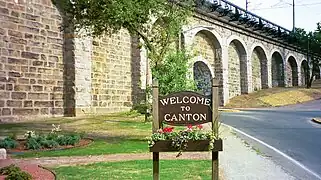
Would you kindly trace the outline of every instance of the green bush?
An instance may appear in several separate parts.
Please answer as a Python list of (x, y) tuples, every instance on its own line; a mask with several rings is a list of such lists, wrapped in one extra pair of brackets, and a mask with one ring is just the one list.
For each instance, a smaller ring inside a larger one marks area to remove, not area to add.
[(49, 133), (46, 137), (47, 140), (52, 140), (56, 141), (58, 138), (58, 134), (54, 133)]
[(67, 135), (59, 136), (57, 140), (57, 141), (59, 145), (74, 145), (78, 143), (79, 143), (79, 142), (81, 138), (81, 136), (77, 134), (69, 134), (71, 135)]
[(16, 148), (18, 145), (17, 141), (9, 137), (4, 138), (6, 139), (0, 140), (0, 148), (10, 149), (12, 148)]
[(59, 146), (58, 142), (57, 142), (54, 140), (44, 140), (46, 141), (41, 141), (40, 143), (42, 147), (47, 148), (54, 148)]
[(15, 171), (17, 172), (13, 172), (9, 174), (8, 175), (5, 179), (6, 180), (32, 180), (32, 176), (28, 173), (24, 171)]
[(28, 138), (26, 144), (26, 148), (29, 149), (35, 150), (40, 149), (41, 149), (42, 146), (41, 145), (37, 140), (37, 138), (31, 137), (32, 138)]
[(5, 167), (4, 167), (0, 169), (0, 175), (8, 175), (14, 172), (16, 172), (21, 171), (20, 167), (18, 167), (13, 164), (10, 165)]

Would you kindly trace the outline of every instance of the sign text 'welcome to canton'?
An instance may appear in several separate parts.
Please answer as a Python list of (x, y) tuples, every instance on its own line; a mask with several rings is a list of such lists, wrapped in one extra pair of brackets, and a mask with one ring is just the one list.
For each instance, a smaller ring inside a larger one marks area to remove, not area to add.
[(211, 99), (207, 98), (207, 97), (200, 94), (193, 92), (185, 91), (181, 92), (175, 93), (159, 98), (159, 121), (167, 124), (174, 125), (184, 125), (191, 124), (191, 125), (207, 123), (212, 121), (211, 103)]

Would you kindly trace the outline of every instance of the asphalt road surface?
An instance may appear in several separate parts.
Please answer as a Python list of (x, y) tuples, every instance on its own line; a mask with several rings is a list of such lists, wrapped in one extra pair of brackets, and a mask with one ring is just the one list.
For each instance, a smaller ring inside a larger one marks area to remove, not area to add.
[(307, 180), (321, 180), (321, 125), (311, 122), (312, 117), (321, 117), (321, 100), (319, 100), (303, 104), (293, 105), (284, 107), (259, 109), (244, 111), (236, 113), (235, 112), (231, 113), (225, 112), (221, 114), (221, 121), (226, 124), (238, 129), (256, 138), (281, 151), (296, 161), (297, 162), (292, 161), (274, 150), (254, 141), (247, 137), (239, 135), (255, 147), (259, 149), (259, 151), (269, 157), (278, 164), (282, 166), (287, 172), (298, 179)]

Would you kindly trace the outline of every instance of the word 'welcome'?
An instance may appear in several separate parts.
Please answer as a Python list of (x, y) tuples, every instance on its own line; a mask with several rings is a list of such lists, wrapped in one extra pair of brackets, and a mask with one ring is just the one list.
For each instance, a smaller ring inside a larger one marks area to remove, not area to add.
[(202, 104), (208, 106), (210, 105), (210, 99), (207, 99), (203, 97), (189, 96), (191, 97), (185, 96), (181, 97), (173, 97), (167, 98), (160, 100), (160, 101), (164, 107), (165, 106), (169, 104), (173, 105), (174, 104)]
[(200, 124), (210, 122), (212, 118), (211, 109), (210, 105), (212, 104), (211, 100), (200, 94), (192, 92), (181, 92), (179, 93), (172, 94), (159, 100), (159, 104), (160, 108), (159, 115), (160, 121), (164, 121), (165, 123), (172, 124), (182, 125), (187, 124)]

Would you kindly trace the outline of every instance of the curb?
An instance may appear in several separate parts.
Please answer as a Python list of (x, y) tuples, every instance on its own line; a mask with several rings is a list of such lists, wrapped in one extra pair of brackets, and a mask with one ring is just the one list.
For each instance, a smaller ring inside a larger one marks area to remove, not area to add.
[(54, 180), (57, 180), (57, 176), (55, 172), (51, 169), (41, 165), (38, 165), (38, 167), (44, 169), (48, 171), (52, 174), (53, 174), (54, 178)]
[(321, 119), (319, 118), (312, 118), (312, 122), (316, 123), (321, 124)]

